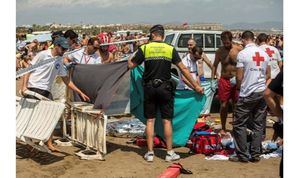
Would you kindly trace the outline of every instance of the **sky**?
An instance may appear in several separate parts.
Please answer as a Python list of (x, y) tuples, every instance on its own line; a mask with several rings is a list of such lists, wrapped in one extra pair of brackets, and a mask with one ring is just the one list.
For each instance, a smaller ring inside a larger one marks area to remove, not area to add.
[(272, 21), (283, 22), (283, 0), (16, 0), (16, 21), (17, 25), (34, 24), (59, 23), (86, 24), (102, 24), (119, 23), (123, 24), (130, 23), (182, 23), (186, 22), (191, 23), (212, 23), (231, 24), (243, 22), (252, 23), (258, 23)]

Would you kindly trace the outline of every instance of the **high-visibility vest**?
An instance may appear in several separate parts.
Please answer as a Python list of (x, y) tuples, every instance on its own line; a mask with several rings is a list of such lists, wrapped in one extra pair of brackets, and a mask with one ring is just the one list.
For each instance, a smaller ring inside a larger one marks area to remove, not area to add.
[(143, 52), (145, 59), (145, 61), (152, 60), (166, 60), (170, 62), (172, 62), (173, 51), (174, 47), (167, 44), (163, 42), (151, 42), (147, 44), (145, 44), (140, 47)]

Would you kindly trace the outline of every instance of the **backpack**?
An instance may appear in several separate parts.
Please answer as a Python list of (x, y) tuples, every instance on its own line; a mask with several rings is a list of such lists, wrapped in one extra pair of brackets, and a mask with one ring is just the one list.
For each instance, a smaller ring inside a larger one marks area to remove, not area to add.
[(221, 137), (217, 134), (211, 134), (207, 132), (195, 132), (191, 138), (191, 140), (192, 144), (188, 145), (190, 146), (190, 151), (197, 154), (199, 153), (207, 155), (211, 155), (221, 151), (222, 149), (221, 141)]

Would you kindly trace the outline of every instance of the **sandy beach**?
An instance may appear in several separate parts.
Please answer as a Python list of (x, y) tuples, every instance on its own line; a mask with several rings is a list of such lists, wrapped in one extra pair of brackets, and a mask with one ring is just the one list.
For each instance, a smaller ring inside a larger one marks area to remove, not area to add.
[[(63, 152), (50, 154), (41, 152), (31, 156), (29, 151), (23, 144), (17, 144), (16, 155), (16, 174), (18, 178), (33, 178), (68, 177), (76, 178), (83, 177), (127, 177), (156, 177), (171, 164), (164, 161), (165, 150), (161, 149), (155, 149), (155, 157), (153, 163), (148, 163), (144, 161), (142, 157), (146, 151), (146, 148), (141, 148), (135, 145), (125, 143), (131, 139), (129, 138), (120, 138), (107, 136), (107, 154), (105, 157), (105, 161), (93, 160), (79, 160), (81, 159), (74, 154), (82, 148), (73, 146), (71, 147), (57, 147)], [(280, 158), (263, 159), (257, 163), (235, 163), (228, 161), (212, 161), (204, 160), (205, 156), (200, 154), (196, 155), (188, 154), (189, 148), (176, 148), (175, 151), (179, 153), (182, 158), (179, 162), (187, 169), (191, 170), (194, 174), (190, 175), (185, 175), (181, 174), (180, 177), (211, 177), (215, 178), (220, 177), (270, 177), (274, 178), (278, 177)], [(271, 138), (273, 130), (268, 123), (267, 132), (267, 140)], [(17, 90), (19, 87), (22, 80), (17, 80)], [(218, 118), (218, 112), (212, 115)], [(232, 126), (228, 124), (228, 128), (231, 130)], [(233, 118), (228, 118), (229, 123)]]

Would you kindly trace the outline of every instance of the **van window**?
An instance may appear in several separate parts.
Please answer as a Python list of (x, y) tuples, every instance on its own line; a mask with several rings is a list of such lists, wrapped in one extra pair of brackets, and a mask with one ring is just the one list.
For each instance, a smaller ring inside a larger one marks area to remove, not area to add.
[(170, 45), (171, 45), (172, 42), (175, 35), (176, 34), (169, 34), (171, 35), (167, 35), (165, 38), (164, 42)]
[(203, 35), (205, 36), (205, 48), (214, 48), (215, 47), (214, 34), (207, 34)]
[(221, 42), (220, 35), (216, 35), (216, 48), (218, 48), (223, 44)]
[(191, 34), (184, 34), (180, 35), (178, 42), (178, 45), (176, 45), (180, 48), (187, 48), (188, 46), (187, 45), (188, 41), (191, 37)]
[(197, 44), (197, 46), (203, 48), (203, 34), (194, 34), (194, 38)]

